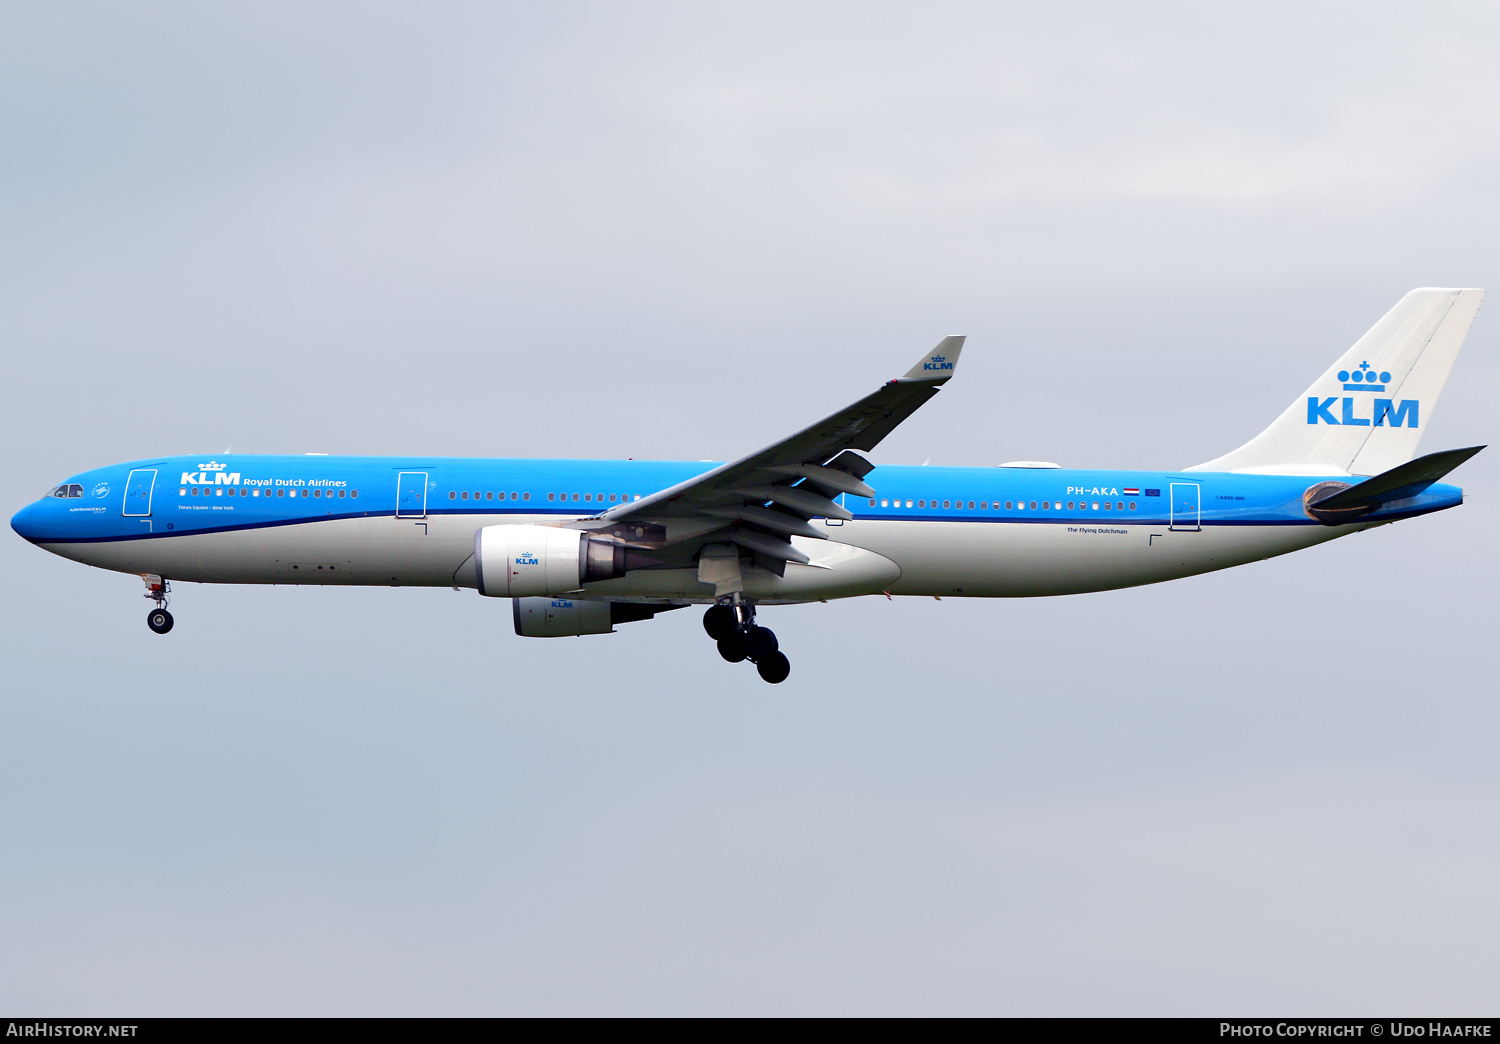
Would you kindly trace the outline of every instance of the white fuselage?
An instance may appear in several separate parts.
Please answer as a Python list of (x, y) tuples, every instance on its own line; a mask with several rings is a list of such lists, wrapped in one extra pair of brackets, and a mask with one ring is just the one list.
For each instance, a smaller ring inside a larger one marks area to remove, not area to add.
[[(1167, 525), (1046, 523), (998, 524), (993, 522), (852, 520), (814, 523), (829, 534), (826, 542), (796, 536), (792, 542), (813, 560), (809, 565), (788, 564), (784, 578), (755, 568), (746, 573), (747, 595), (762, 602), (792, 602), (885, 592), (895, 595), (1009, 597), (1060, 595), (1148, 584), (1247, 563), (1312, 546), (1366, 526), (1216, 526), (1176, 531)], [(418, 521), (391, 516), (307, 522), (271, 528), (207, 532), (170, 539), (42, 545), (62, 556), (107, 569), (164, 576), (183, 581), (242, 584), (320, 584), (475, 587), (473, 555), (475, 529), (488, 525), (559, 522), (558, 516), (434, 516)], [(585, 585), (582, 595), (625, 600), (713, 602), (713, 585), (700, 583), (695, 568), (635, 570), (623, 578)]]

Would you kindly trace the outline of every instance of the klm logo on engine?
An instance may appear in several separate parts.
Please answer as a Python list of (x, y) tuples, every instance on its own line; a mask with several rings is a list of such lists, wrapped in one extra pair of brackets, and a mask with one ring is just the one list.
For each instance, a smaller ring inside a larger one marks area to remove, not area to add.
[(923, 365), (924, 371), (951, 371), (954, 367), (954, 363), (948, 362), (945, 355), (933, 355)]
[[(1307, 402), (1307, 423), (1312, 426), (1321, 423), (1338, 426), (1408, 427), (1418, 428), (1420, 400), (1395, 400), (1378, 396), (1372, 399), (1369, 416), (1359, 416), (1363, 411), (1363, 402), (1352, 396), (1322, 398), (1318, 396), (1309, 396)], [(1337, 377), (1346, 391), (1365, 392), (1384, 392), (1393, 375), (1388, 371), (1378, 372), (1370, 367), (1368, 362), (1362, 362), (1357, 370), (1339, 370)]]
[(534, 566), (540, 564), (538, 559), (533, 552), (521, 552), (514, 560), (516, 565), (523, 565)]

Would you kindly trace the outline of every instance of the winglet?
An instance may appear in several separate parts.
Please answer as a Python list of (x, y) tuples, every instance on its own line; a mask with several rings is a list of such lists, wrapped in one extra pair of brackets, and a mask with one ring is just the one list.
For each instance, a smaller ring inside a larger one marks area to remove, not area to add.
[(943, 339), (932, 352), (920, 361), (899, 380), (903, 382), (914, 382), (919, 381), (937, 384), (945, 382), (952, 377), (965, 340), (965, 336), (950, 336)]

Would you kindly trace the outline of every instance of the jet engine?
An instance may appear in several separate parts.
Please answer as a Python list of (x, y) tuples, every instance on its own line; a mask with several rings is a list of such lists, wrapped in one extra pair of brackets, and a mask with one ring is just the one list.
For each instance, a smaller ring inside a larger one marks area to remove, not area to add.
[(515, 630), (518, 636), (542, 638), (612, 633), (614, 625), (653, 618), (655, 614), (685, 607), (677, 604), (649, 605), (579, 599), (538, 597), (513, 598)]
[(476, 532), (474, 557), (479, 593), (493, 597), (519, 597), (554, 596), (579, 590), (586, 582), (614, 579), (625, 575), (627, 550), (608, 538), (593, 536), (577, 530), (519, 524), (483, 527)]

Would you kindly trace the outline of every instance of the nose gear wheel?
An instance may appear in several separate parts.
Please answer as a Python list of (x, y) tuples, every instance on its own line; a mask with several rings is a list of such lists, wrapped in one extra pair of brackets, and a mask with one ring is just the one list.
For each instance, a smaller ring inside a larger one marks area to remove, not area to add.
[(162, 577), (152, 574), (142, 574), (141, 577), (147, 589), (143, 596), (155, 602), (155, 607), (148, 615), (147, 621), (149, 629), (158, 634), (166, 634), (172, 629), (174, 622), (172, 615), (166, 609), (170, 596), (170, 583)]

